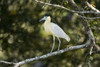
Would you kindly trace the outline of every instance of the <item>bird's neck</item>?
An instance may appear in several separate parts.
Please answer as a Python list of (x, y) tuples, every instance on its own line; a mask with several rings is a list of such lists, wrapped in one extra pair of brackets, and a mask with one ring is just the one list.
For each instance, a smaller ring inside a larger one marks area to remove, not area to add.
[(48, 24), (52, 21), (51, 20), (50, 18), (46, 20), (45, 19), (45, 23)]

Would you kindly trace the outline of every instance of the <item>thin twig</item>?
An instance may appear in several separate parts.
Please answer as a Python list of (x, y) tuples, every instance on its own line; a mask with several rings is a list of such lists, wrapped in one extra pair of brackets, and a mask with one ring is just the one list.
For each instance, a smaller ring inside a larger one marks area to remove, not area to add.
[(92, 20), (96, 19), (100, 19), (100, 17), (87, 17), (79, 15), (78, 16), (83, 18)]
[(90, 54), (91, 56), (93, 49), (93, 45), (90, 49)]
[(11, 64), (17, 64), (13, 62), (3, 61), (5, 60), (0, 60), (0, 63)]

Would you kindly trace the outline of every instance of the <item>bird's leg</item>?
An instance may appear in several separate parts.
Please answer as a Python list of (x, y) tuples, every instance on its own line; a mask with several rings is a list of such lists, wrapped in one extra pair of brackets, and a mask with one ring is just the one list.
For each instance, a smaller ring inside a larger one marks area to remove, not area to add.
[(59, 42), (58, 49), (59, 50), (60, 49), (61, 41), (58, 36), (57, 38)]
[(53, 43), (52, 48), (50, 53), (52, 53), (53, 50), (55, 45), (55, 36), (53, 36)]

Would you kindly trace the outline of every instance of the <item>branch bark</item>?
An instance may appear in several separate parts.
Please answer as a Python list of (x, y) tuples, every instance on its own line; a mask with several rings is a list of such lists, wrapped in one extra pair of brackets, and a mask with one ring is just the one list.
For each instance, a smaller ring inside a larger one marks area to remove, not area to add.
[(87, 42), (87, 43), (75, 46), (72, 46), (61, 50), (50, 53), (40, 56), (36, 56), (35, 58), (31, 58), (21, 61), (17, 63), (4, 61), (0, 61), (2, 63), (9, 64), (13, 64), (14, 66), (15, 67), (19, 67), (19, 66), (24, 64), (30, 62), (37, 60), (43, 59), (56, 55), (61, 54), (65, 52), (73, 50), (80, 49), (90, 46), (90, 41)]

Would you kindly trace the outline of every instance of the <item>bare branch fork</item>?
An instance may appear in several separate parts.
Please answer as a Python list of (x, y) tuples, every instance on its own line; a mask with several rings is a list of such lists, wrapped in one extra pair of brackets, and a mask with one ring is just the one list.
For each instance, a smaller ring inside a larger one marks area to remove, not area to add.
[[(47, 5), (55, 7), (61, 8), (73, 13), (81, 13), (81, 14), (85, 13), (89, 13), (90, 14), (91, 13), (96, 14), (100, 14), (99, 10), (98, 9), (96, 13), (95, 11), (96, 9), (92, 11), (87, 11), (83, 10), (85, 11), (75, 10), (69, 9), (60, 5), (53, 4), (47, 3), (46, 3), (42, 1), (35, 0), (36, 2)], [(99, 16), (97, 17), (90, 17), (80, 16), (79, 14), (79, 16), (84, 18), (87, 19), (93, 19), (91, 20), (95, 19), (99, 19), (100, 17)], [(91, 10), (93, 8), (95, 8), (91, 6)], [(88, 5), (89, 5), (89, 4), (88, 3)]]
[[(92, 53), (92, 49), (95, 44), (96, 46), (95, 41), (95, 39), (91, 29), (88, 25), (88, 22), (85, 18), (81, 17), (79, 18), (83, 21), (80, 22), (83, 24), (85, 31), (85, 32), (88, 36), (90, 41), (91, 41), (91, 46), (90, 55)], [(68, 0), (68, 1), (72, 6), (70, 7), (74, 7), (75, 10), (80, 10), (82, 8), (78, 7), (78, 6), (75, 2), (74, 0)], [(84, 14), (79, 14), (79, 16), (84, 16)], [(87, 5), (83, 5), (83, 8), (86, 6)], [(83, 4), (84, 0), (82, 3)]]
[(98, 12), (90, 11), (80, 11), (69, 9), (60, 5), (53, 4), (47, 3), (46, 3), (42, 1), (35, 0), (36, 2), (47, 5), (55, 7), (58, 7), (66, 10), (70, 12), (77, 13), (89, 13), (100, 14), (99, 10)]

